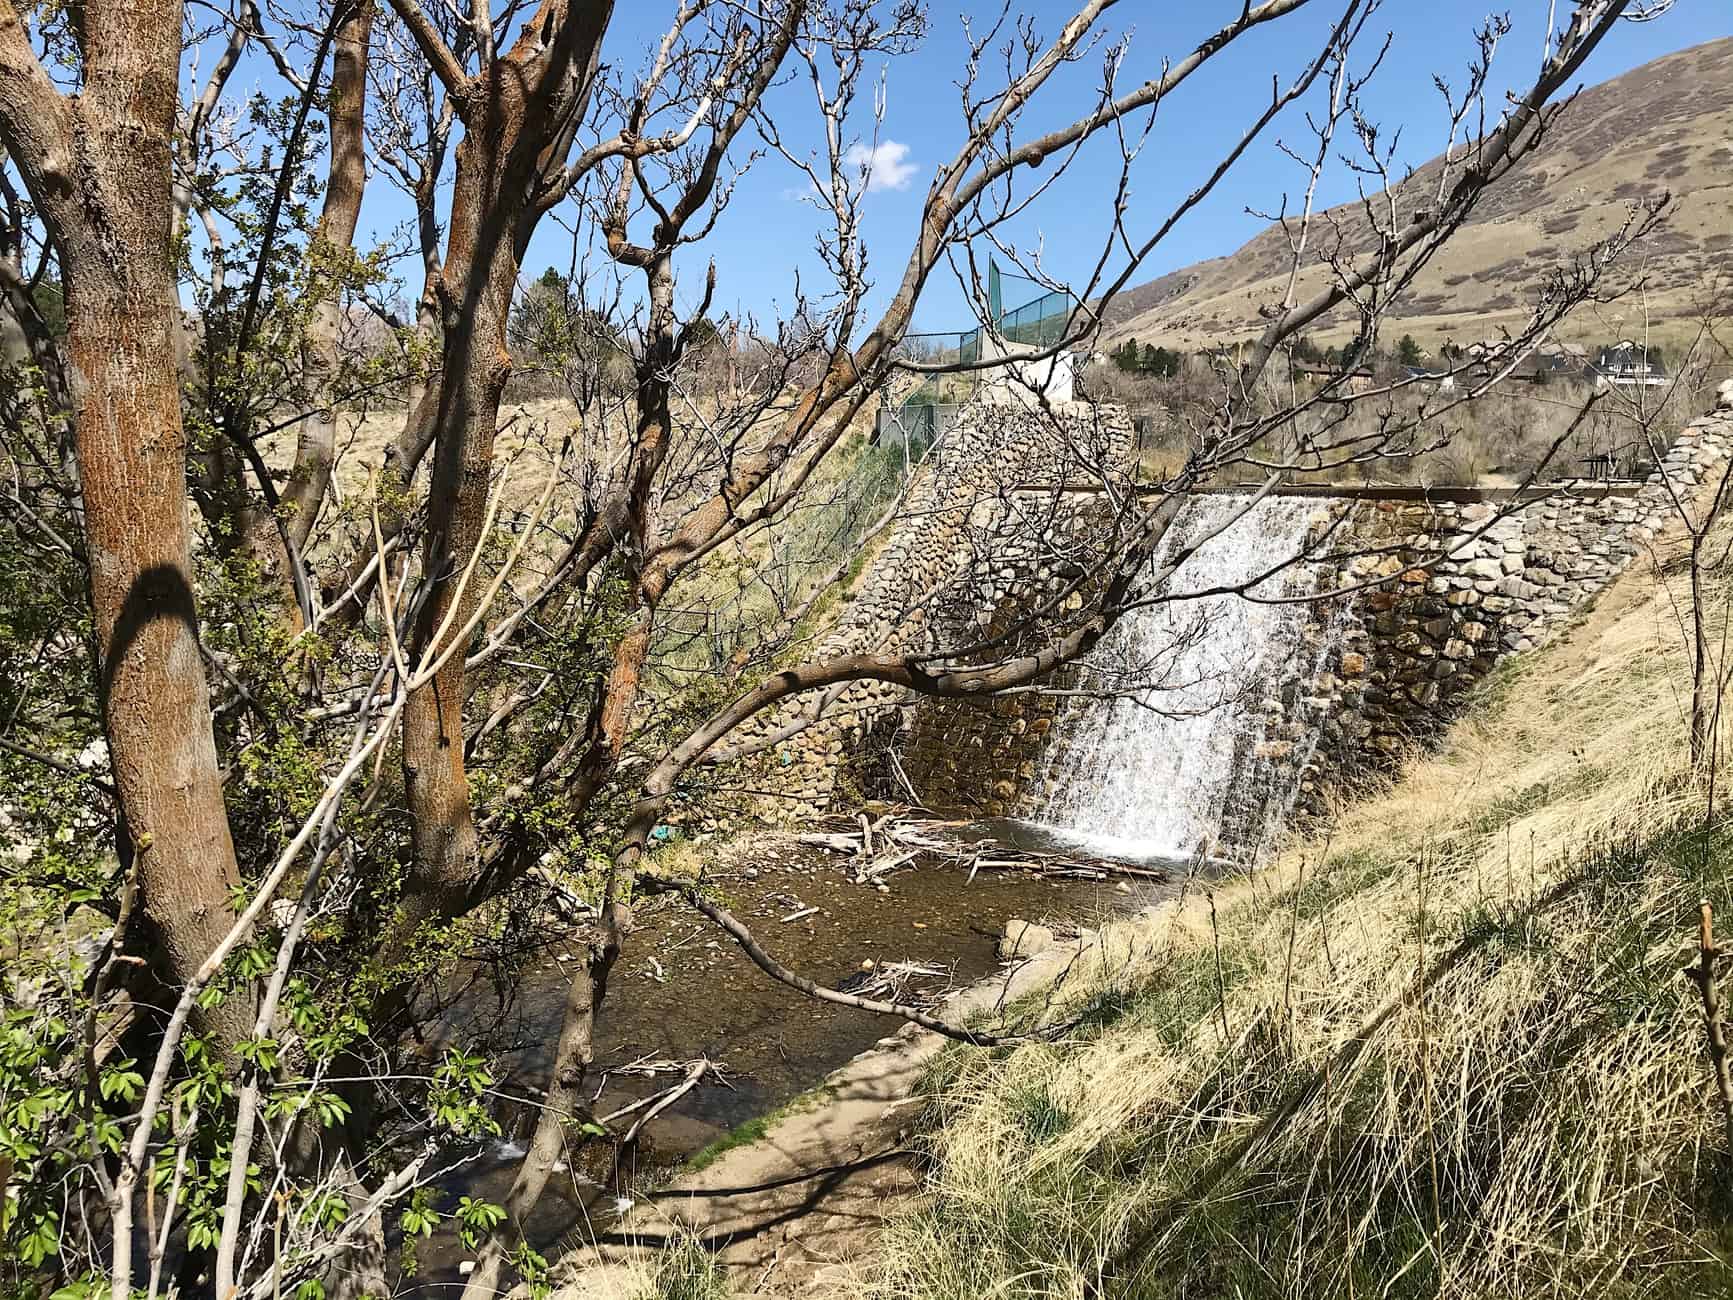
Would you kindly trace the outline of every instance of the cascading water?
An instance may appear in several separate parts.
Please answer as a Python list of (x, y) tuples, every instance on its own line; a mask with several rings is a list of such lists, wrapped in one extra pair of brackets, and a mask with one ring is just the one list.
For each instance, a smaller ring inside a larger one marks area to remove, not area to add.
[[(1209, 494), (1188, 502), (1152, 563), (1158, 569), (1200, 538), (1205, 539), (1174, 575), (1167, 590), (1174, 596), (1242, 585), (1258, 575), (1278, 570), (1249, 591), (1265, 601), (1228, 594), (1176, 599), (1134, 610), (1122, 618), (1093, 653), (1084, 669), (1085, 700), (1060, 721), (1061, 739), (1049, 749), (1045, 804), (1035, 814), (1047, 827), (1102, 854), (1141, 859), (1188, 859), (1203, 840), (1220, 844), (1235, 783), (1243, 780), (1273, 721), (1265, 703), (1313, 676), (1330, 641), (1316, 607), (1303, 603), (1268, 603), (1268, 597), (1315, 592), (1320, 584), (1314, 566), (1296, 563), (1314, 508), (1302, 499), (1270, 497), (1247, 509), (1247, 497)], [(1284, 816), (1295, 792), (1290, 788), (1259, 791), (1257, 825), (1237, 827), (1255, 839)], [(1297, 744), (1305, 751), (1287, 770), (1297, 772), (1317, 736), (1291, 713), (1278, 716), (1282, 745)], [(1235, 844), (1236, 856), (1255, 855), (1257, 844)], [(1260, 770), (1259, 777), (1274, 786), (1274, 773)]]

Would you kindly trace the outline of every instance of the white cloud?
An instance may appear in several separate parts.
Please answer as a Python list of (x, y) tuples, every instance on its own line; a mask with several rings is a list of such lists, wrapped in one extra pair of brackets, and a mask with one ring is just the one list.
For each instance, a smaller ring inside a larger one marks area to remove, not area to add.
[(871, 147), (858, 143), (850, 146), (845, 156), (846, 164), (866, 175), (868, 192), (888, 190), (906, 190), (919, 169), (918, 164), (908, 161), (909, 145), (887, 139)]

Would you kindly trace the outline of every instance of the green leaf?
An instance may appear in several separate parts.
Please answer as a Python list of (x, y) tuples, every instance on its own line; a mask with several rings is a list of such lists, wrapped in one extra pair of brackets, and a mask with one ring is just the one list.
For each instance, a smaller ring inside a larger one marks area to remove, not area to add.
[(145, 1080), (136, 1068), (136, 1060), (128, 1058), (116, 1063), (104, 1070), (99, 1080), (99, 1089), (104, 1100), (119, 1099), (131, 1103), (143, 1092)]

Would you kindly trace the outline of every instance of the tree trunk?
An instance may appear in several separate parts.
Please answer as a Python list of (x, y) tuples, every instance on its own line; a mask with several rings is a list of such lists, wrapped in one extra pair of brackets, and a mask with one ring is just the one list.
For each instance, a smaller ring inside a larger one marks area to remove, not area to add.
[(330, 161), (324, 204), (315, 233), (311, 254), (314, 282), (321, 289), (308, 326), (304, 363), (313, 412), (300, 428), (293, 471), (283, 494), (288, 530), (298, 552), (303, 552), (329, 488), (337, 436), (335, 380), (339, 369), (343, 290), (365, 184), (365, 100), (369, 44), (375, 8), (371, 0), (363, 0), (342, 23), (334, 39), (332, 73), (329, 95)]
[[(145, 915), (158, 933), (170, 975), (184, 982), (232, 925), (229, 894), (240, 882), (218, 773), (192, 578), (186, 490), (186, 447), (173, 349), (178, 312), (171, 234), (171, 150), (180, 46), (180, 4), (92, 8), (85, 93), (65, 115), (69, 164), (61, 174), (46, 168), (31, 178), (60, 242), (66, 283), (68, 336), (102, 705), (128, 845), (137, 862)], [(245, 1032), (245, 1007), (232, 1004), (208, 1012), (204, 1021), (230, 1039)]]
[[(483, 583), (474, 580), (458, 596), (458, 579), (482, 537), (500, 401), (511, 367), (505, 332), (518, 269), (511, 249), (528, 179), (513, 178), (511, 164), (522, 119), (503, 104), (496, 108), (489, 130), (467, 133), (459, 147), (448, 252), (442, 276), (443, 362), (433, 413), (437, 435), (429, 491), (422, 573), (433, 585), (414, 630), (413, 647), (421, 655), (450, 615), (451, 635), (473, 614)], [(403, 757), (406, 792), (412, 816), (412, 867), (397, 921), (397, 939), (405, 939), (427, 919), (455, 912), (476, 876), (479, 855), (463, 755), (464, 655), (455, 654), (431, 684), (410, 696), (403, 714)]]
[[(410, 639), (415, 658), (424, 654), (444, 626), (451, 637), (473, 615), (484, 583), (478, 580), (457, 591), (459, 578), (482, 539), (500, 400), (511, 368), (506, 331), (521, 256), (541, 215), (538, 194), (562, 163), (573, 114), (582, 112), (612, 10), (611, 0), (545, 0), (509, 50), (472, 77), (449, 65), (439, 71), (465, 130), (457, 151), (447, 251), (437, 288), (443, 352), (437, 391), (429, 400), (436, 438), (428, 495), (422, 579), (432, 585)], [(399, 906), (384, 944), (388, 958), (396, 957), (423, 923), (460, 911), (478, 877), (479, 853), (463, 753), (464, 661), (458, 652), (435, 679), (407, 700), (403, 720), (403, 768), (411, 821), (412, 860)], [(433, 42), (436, 67), (454, 62)]]

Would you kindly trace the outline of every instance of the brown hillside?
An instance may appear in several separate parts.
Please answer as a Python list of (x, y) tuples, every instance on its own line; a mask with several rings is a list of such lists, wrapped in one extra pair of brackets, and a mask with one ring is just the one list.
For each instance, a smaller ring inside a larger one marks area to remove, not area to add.
[[(1533, 291), (1550, 271), (1622, 225), (1634, 201), (1670, 193), (1674, 203), (1665, 225), (1650, 235), (1624, 265), (1627, 283), (1640, 277), (1647, 291), (1607, 308), (1579, 314), (1564, 333), (1591, 339), (1638, 331), (1646, 314), (1660, 339), (1688, 337), (1706, 304), (1733, 292), (1733, 37), (1672, 54), (1582, 92), (1566, 109), (1542, 145), (1481, 202), (1473, 217), (1419, 278), (1387, 327), (1412, 334), (1429, 350), (1448, 337), (1468, 342), (1520, 324)], [(1108, 314), (1108, 341), (1129, 338), (1187, 348), (1245, 337), (1256, 329), (1259, 306), (1278, 301), (1287, 270), (1287, 243), (1273, 226), (1232, 254), (1175, 271), (1121, 294)], [(1358, 203), (1329, 210), (1314, 228), (1324, 247), (1363, 252), (1373, 236)], [(1395, 189), (1404, 211), (1413, 211), (1432, 190), (1440, 163), (1436, 158)], [(1315, 258), (1303, 273), (1301, 295), (1322, 285), (1326, 271)], [(1339, 316), (1317, 332), (1326, 341), (1351, 334), (1354, 323)]]

